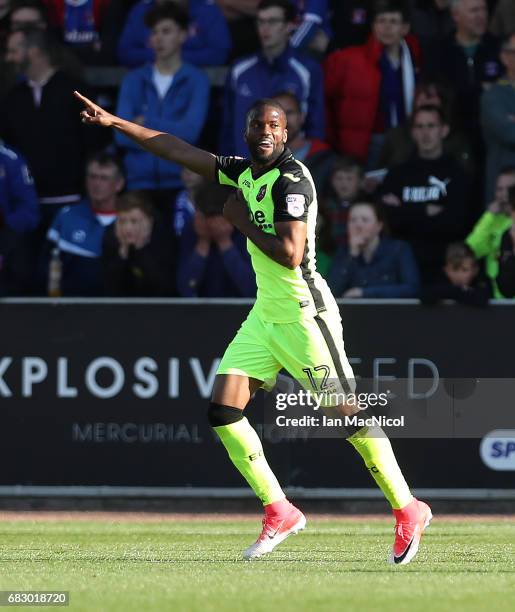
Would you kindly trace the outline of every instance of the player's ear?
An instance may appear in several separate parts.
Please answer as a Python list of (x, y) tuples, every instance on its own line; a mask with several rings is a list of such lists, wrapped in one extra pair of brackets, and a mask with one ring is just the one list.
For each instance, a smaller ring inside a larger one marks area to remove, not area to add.
[(287, 129), (284, 129), (283, 134), (282, 140), (285, 145), (286, 141), (287, 143), (288, 133)]

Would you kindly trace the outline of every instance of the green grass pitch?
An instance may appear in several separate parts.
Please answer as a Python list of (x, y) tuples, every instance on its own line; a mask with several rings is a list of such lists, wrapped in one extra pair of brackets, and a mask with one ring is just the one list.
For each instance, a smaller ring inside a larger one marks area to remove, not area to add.
[(393, 531), (391, 520), (308, 519), (308, 528), (301, 534), (291, 537), (265, 559), (249, 562), (240, 561), (241, 551), (255, 539), (260, 527), (256, 519), (213, 519), (149, 521), (35, 521), (0, 521), (0, 590), (70, 590), (70, 607), (65, 609), (91, 611), (265, 612), (380, 611), (482, 611), (499, 612), (515, 610), (515, 520), (440, 520), (436, 517), (423, 539), (419, 554), (411, 565), (393, 568), (384, 562), (392, 543)]

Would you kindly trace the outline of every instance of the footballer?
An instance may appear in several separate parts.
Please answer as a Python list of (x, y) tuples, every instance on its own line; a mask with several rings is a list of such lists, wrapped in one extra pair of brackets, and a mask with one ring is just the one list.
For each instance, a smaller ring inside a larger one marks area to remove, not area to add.
[[(307, 168), (295, 158), (286, 146), (287, 129), (285, 112), (277, 102), (267, 99), (256, 101), (247, 113), (244, 136), (250, 153), (249, 159), (216, 156), (191, 145), (173, 135), (150, 129), (114, 116), (76, 92), (76, 96), (85, 104), (82, 120), (88, 124), (114, 128), (157, 156), (181, 165), (211, 180), (238, 188), (225, 204), (224, 215), (246, 237), (258, 288), (255, 305), (227, 349), (219, 366), (208, 411), (209, 422), (220, 438), (232, 462), (264, 505), (263, 529), (257, 540), (243, 552), (244, 559), (257, 558), (269, 553), (290, 535), (304, 528), (307, 520), (302, 512), (287, 500), (264, 455), (261, 441), (243, 413), (253, 394), (261, 387), (270, 388), (279, 371), (284, 368), (305, 387), (309, 386), (312, 391), (323, 391), (327, 381), (338, 381), (339, 390), (351, 394), (355, 388), (353, 373), (345, 353), (341, 320), (336, 302), (323, 278), (317, 273), (315, 263), (315, 233), (317, 202), (315, 186)], [(366, 466), (392, 507), (396, 522), (395, 538), (389, 562), (400, 565), (409, 563), (417, 553), (422, 533), (433, 516), (429, 506), (413, 497), (397, 463), (389, 440), (379, 426), (348, 429), (348, 440), (362, 457)], [(344, 403), (336, 408), (341, 414), (349, 416), (356, 412), (356, 407)]]

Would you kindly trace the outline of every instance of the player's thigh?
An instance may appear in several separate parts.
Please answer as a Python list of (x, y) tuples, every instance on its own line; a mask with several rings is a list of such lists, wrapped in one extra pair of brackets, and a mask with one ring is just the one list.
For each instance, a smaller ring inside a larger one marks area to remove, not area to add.
[(212, 395), (212, 401), (218, 404), (244, 410), (253, 395), (262, 385), (263, 381), (245, 376), (232, 374), (218, 374), (215, 379)]
[(217, 377), (226, 376), (225, 382), (221, 379), (216, 388), (220, 390), (225, 389), (224, 394), (229, 394), (231, 388), (239, 398), (246, 383), (239, 382), (234, 377), (239, 377), (261, 382), (258, 387), (256, 382), (251, 382), (248, 386), (252, 394), (261, 386), (268, 388), (273, 384), (281, 365), (274, 356), (269, 345), (270, 325), (262, 322), (252, 310), (249, 315), (225, 351), (217, 371)]
[(316, 317), (295, 323), (278, 326), (274, 354), (288, 372), (307, 390), (319, 392), (347, 394), (355, 392), (355, 384), (353, 372), (345, 353), (341, 320), (337, 314), (322, 313)]

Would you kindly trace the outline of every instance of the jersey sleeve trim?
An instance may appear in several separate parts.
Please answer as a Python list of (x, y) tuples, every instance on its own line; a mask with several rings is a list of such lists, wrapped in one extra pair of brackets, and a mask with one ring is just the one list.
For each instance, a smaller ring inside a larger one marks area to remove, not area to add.
[(313, 188), (308, 178), (304, 175), (299, 165), (283, 172), (274, 184), (272, 190), (272, 195), (274, 203), (274, 222), (291, 221), (300, 221), (307, 222), (308, 212), (308, 208), (314, 197)]
[(216, 164), (215, 181), (220, 184), (238, 188), (238, 179), (241, 173), (249, 167), (250, 163), (248, 159), (230, 156), (216, 156)]

